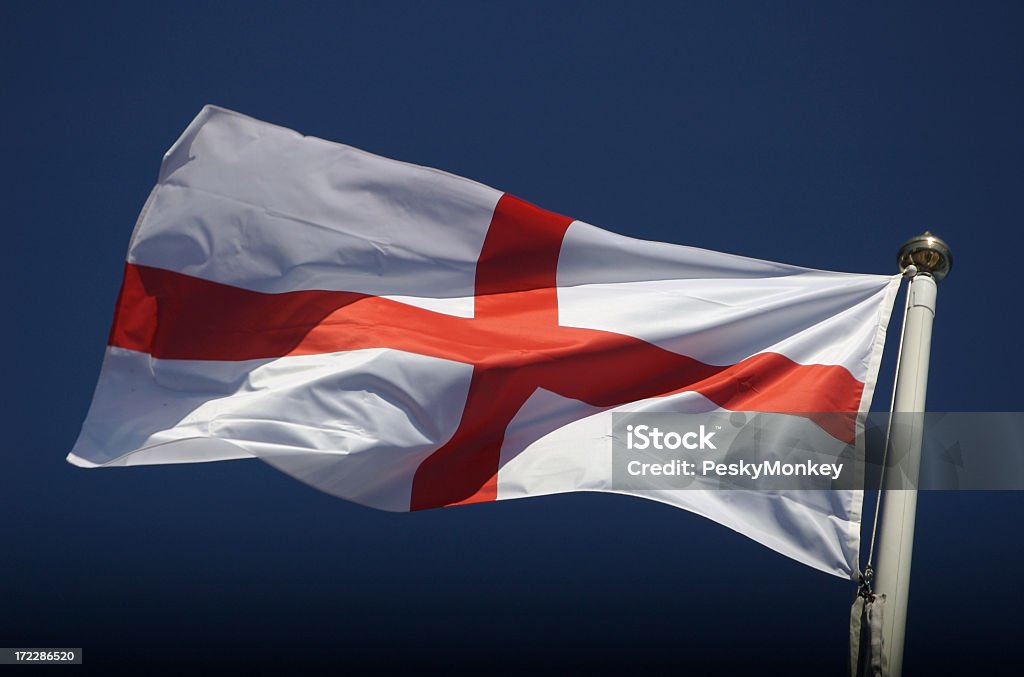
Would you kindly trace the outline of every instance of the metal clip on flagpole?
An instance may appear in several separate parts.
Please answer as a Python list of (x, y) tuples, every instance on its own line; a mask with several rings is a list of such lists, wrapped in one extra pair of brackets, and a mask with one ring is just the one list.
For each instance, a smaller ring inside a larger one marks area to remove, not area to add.
[(902, 486), (906, 489), (884, 488), (879, 538), (878, 565), (874, 573), (874, 593), (885, 598), (882, 620), (882, 666), (886, 666), (888, 675), (901, 676), (904, 649), (920, 461), (933, 319), (935, 313), (937, 282), (946, 277), (952, 266), (951, 252), (945, 242), (927, 232), (902, 244), (898, 257), (899, 266), (909, 280), (907, 309), (902, 349), (897, 370), (893, 415), (909, 412), (914, 414), (892, 426), (892, 439), (886, 455), (899, 463), (888, 463), (884, 471), (890, 474), (898, 469), (904, 476), (897, 478), (890, 477), (886, 487)]

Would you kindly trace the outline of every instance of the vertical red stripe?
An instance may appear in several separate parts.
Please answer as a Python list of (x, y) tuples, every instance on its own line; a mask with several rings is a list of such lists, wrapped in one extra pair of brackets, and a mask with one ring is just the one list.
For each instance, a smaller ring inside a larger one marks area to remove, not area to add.
[[(497, 324), (508, 336), (525, 336), (524, 345), (536, 334), (549, 335), (557, 331), (557, 263), (562, 240), (572, 220), (541, 209), (512, 196), (503, 195), (496, 207), (478, 263), (476, 277), (475, 320)], [(451, 439), (422, 462), (414, 476), (410, 506), (414, 510), (465, 503), (495, 500), (501, 447), (507, 427), (538, 385), (520, 368), (495, 364), (475, 366), (462, 419)], [(494, 357), (501, 357), (503, 351), (497, 350)]]

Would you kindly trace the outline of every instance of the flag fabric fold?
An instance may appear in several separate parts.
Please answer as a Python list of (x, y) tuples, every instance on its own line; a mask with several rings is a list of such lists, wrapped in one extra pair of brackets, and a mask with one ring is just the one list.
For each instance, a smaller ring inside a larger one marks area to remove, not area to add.
[[(865, 412), (873, 390), (898, 277), (813, 270), (688, 247), (630, 239), (545, 210), (462, 177), (382, 158), (208, 105), (169, 151), (132, 236), (106, 354), (91, 408), (68, 461), (87, 467), (257, 458), (328, 493), (372, 507), (401, 511), (573, 491), (616, 491), (611, 482), (611, 415), (616, 412)], [(861, 491), (664, 491), (638, 494), (701, 514), (813, 567), (845, 577), (855, 572), (859, 542)]]

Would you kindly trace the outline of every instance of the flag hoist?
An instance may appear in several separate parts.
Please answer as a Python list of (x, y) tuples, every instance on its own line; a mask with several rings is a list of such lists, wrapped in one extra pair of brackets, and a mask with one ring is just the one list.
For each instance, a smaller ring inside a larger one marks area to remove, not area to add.
[[(885, 463), (868, 558), (859, 596), (854, 605), (851, 629), (851, 670), (854, 675), (901, 675), (906, 628), (923, 426), (926, 398), (932, 329), (936, 305), (937, 283), (947, 276), (952, 266), (952, 256), (947, 243), (927, 232), (904, 243), (898, 253), (898, 265), (909, 282), (894, 392), (890, 416), (909, 413), (915, 416), (901, 417), (899, 425), (891, 425), (885, 452), (887, 459), (899, 459), (899, 465)], [(878, 542), (878, 564), (873, 564), (876, 534)], [(884, 473), (898, 472), (902, 476), (886, 478)]]

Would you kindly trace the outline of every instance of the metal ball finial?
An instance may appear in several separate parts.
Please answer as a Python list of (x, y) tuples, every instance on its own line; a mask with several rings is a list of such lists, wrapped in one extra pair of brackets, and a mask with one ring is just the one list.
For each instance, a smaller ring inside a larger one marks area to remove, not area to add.
[(923, 234), (907, 240), (900, 248), (898, 254), (898, 263), (900, 271), (906, 271), (909, 266), (915, 266), (918, 274), (929, 274), (937, 281), (944, 279), (951, 270), (953, 262), (951, 251), (945, 242), (926, 230)]

